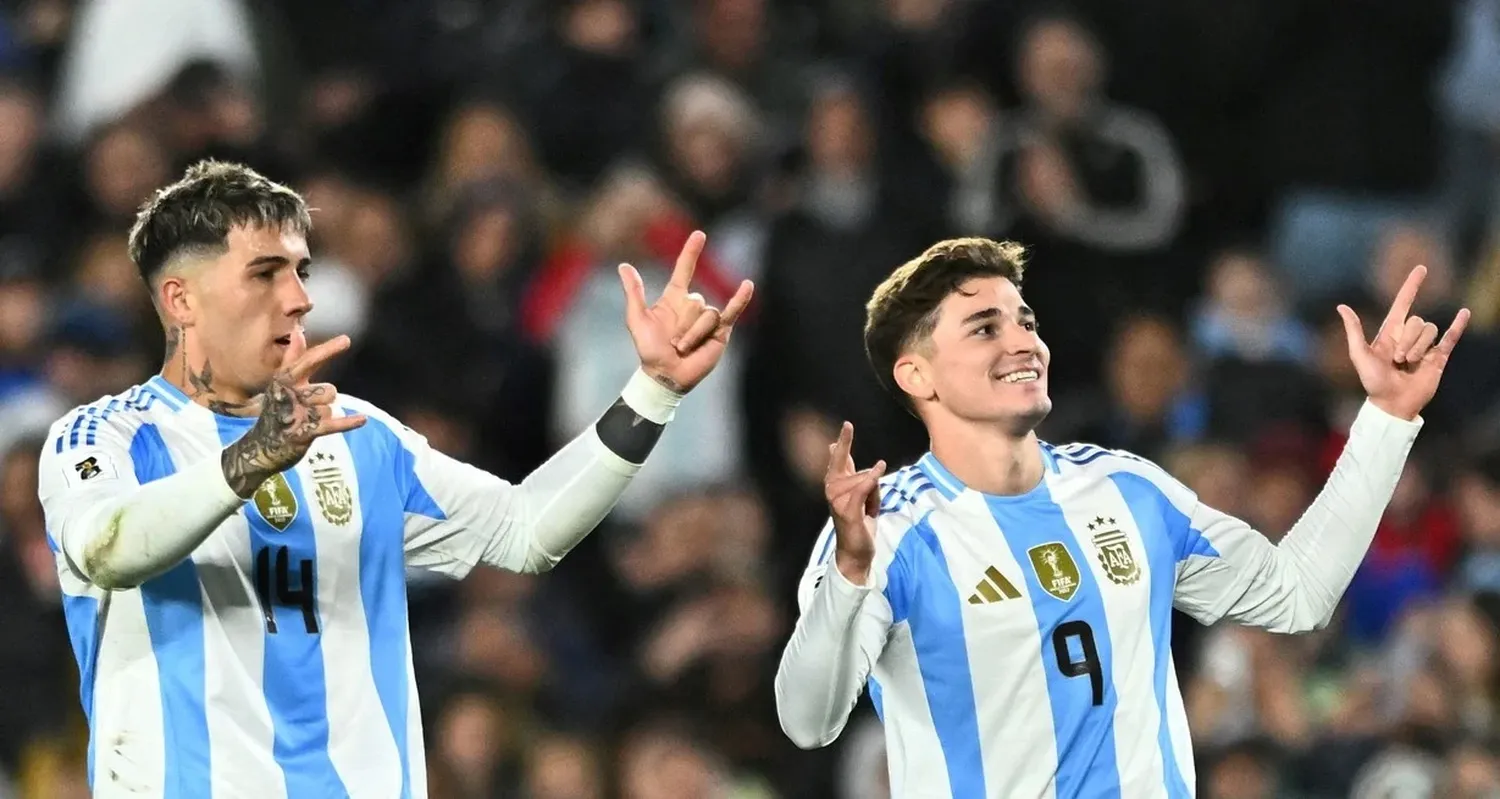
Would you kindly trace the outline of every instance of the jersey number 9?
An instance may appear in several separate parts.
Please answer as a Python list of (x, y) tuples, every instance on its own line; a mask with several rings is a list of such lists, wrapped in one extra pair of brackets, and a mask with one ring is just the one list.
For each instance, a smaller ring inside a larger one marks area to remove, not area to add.
[[(1073, 620), (1057, 625), (1052, 636), (1058, 667), (1062, 674), (1070, 678), (1089, 675), (1092, 692), (1092, 706), (1099, 706), (1103, 704), (1104, 685), (1102, 669), (1092, 628), (1085, 621)], [(1070, 652), (1069, 639), (1078, 639), (1082, 658), (1075, 660)]]
[[(262, 546), (256, 554), (254, 569), (255, 589), (263, 611), (267, 632), (271, 634), (279, 633), (275, 612), (276, 605), (300, 608), (306, 632), (311, 635), (319, 632), (316, 602), (316, 581), (313, 561), (309, 559), (299, 560), (299, 584), (294, 588), (291, 581), (290, 554), (286, 546)], [(272, 549), (275, 550), (274, 575), (272, 565)]]

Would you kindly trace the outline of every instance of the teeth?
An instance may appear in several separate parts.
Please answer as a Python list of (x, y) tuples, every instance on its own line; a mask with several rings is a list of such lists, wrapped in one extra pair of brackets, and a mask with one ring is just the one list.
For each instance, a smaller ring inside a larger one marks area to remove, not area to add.
[(1023, 370), (1007, 374), (1001, 377), (1002, 382), (1013, 383), (1029, 382), (1037, 380), (1039, 376), (1037, 371), (1033, 370)]

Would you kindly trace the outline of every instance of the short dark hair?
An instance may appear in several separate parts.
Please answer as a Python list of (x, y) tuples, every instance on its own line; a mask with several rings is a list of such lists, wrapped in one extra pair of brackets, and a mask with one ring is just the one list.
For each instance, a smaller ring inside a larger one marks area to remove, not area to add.
[(219, 256), (228, 249), (227, 238), (232, 228), (239, 226), (289, 228), (304, 235), (311, 230), (312, 223), (305, 200), (292, 189), (272, 181), (245, 165), (206, 159), (189, 166), (180, 180), (157, 191), (141, 208), (129, 233), (128, 254), (148, 285), (169, 261), (186, 251), (197, 251), (206, 256)]
[(866, 353), (880, 383), (910, 410), (914, 410), (911, 400), (894, 381), (893, 366), (902, 353), (931, 335), (937, 324), (937, 311), (942, 301), (973, 277), (1002, 277), (1020, 287), (1025, 267), (1025, 249), (1016, 242), (967, 237), (940, 241), (898, 268), (877, 287), (867, 304), (864, 337)]

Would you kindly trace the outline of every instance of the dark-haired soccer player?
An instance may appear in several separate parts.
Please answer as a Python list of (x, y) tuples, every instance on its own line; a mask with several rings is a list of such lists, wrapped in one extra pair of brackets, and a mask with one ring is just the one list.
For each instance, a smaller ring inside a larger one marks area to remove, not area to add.
[(1371, 343), (1352, 310), (1341, 305), (1351, 358), (1368, 396), (1334, 473), (1299, 523), (1275, 546), (1244, 522), (1208, 507), (1159, 467), (1131, 454), (1087, 445), (1051, 446), (1033, 433), (1052, 407), (1046, 387), (1050, 356), (1020, 292), (1023, 250), (1013, 243), (965, 238), (939, 243), (890, 275), (869, 301), (864, 341), (880, 378), (927, 426), (932, 449), (914, 465), (883, 478), (884, 462), (857, 472), (849, 454), (853, 430), (846, 424), (832, 450), (825, 490), (832, 518), (812, 553), (799, 593), (800, 616), (775, 680), (779, 717), (789, 738), (806, 748), (834, 741), (866, 682), (885, 726), (892, 796), (973, 799), (1056, 797), (1190, 797), (1196, 789), (1191, 744), (1169, 648), (1170, 612), (1175, 605), (1206, 624), (1225, 619), (1284, 633), (1309, 631), (1327, 624), (1369, 546), (1448, 358), (1469, 319), (1463, 310), (1440, 341), (1436, 326), (1408, 314), (1426, 269), (1414, 269)]
[(640, 356), (640, 369), (598, 421), (516, 486), (445, 456), (380, 409), (312, 380), (314, 370), (349, 345), (344, 336), (308, 349), (301, 326), (312, 305), (302, 283), (310, 266), (308, 209), (298, 194), (242, 166), (209, 161), (198, 164), (144, 205), (130, 234), (129, 251), (147, 283), (167, 334), (162, 373), (129, 391), (74, 410), (54, 425), (41, 455), (39, 490), (61, 578), (67, 622), (81, 673), (82, 701), (90, 722), (89, 777), (96, 797), (420, 797), (426, 794), (422, 731), (411, 663), (404, 574), (409, 565), (462, 577), (478, 564), (525, 572), (547, 571), (603, 519), (646, 458), (681, 398), (714, 368), (753, 289), (747, 281), (721, 313), (689, 290), (704, 236), (689, 237), (662, 298), (648, 306), (640, 276), (628, 265), (619, 269), (627, 298), (626, 325)]

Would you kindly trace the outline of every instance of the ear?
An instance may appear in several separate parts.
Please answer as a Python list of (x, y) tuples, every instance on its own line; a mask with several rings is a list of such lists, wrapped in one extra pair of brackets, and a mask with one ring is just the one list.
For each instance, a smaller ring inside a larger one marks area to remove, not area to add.
[(935, 397), (936, 389), (931, 379), (931, 364), (919, 354), (909, 353), (899, 357), (893, 366), (893, 376), (898, 386), (907, 394), (916, 399), (927, 400)]
[(168, 274), (159, 278), (154, 292), (157, 303), (167, 324), (185, 327), (193, 326), (196, 320), (197, 304), (186, 279), (180, 275)]

